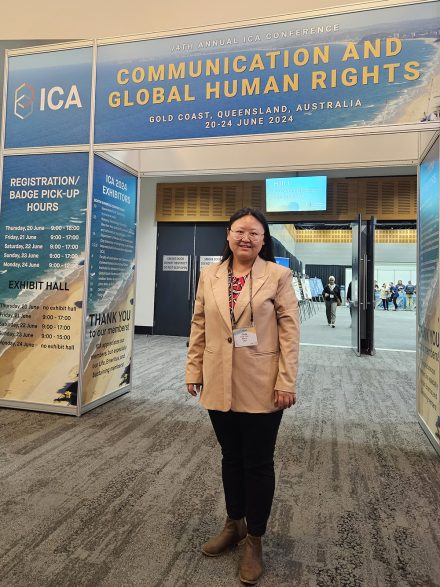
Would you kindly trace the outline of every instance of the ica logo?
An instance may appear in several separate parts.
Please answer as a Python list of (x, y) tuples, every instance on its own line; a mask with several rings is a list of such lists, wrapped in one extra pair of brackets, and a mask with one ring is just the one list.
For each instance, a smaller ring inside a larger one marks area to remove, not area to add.
[[(62, 109), (66, 110), (72, 107), (82, 108), (81, 100), (78, 89), (76, 85), (72, 85), (68, 91), (59, 86), (54, 86), (50, 88), (41, 88), (39, 92), (39, 111), (51, 110), (55, 111)], [(33, 113), (35, 98), (35, 89), (29, 83), (23, 83), (15, 90), (14, 109), (14, 114), (19, 118), (23, 120), (27, 118)]]

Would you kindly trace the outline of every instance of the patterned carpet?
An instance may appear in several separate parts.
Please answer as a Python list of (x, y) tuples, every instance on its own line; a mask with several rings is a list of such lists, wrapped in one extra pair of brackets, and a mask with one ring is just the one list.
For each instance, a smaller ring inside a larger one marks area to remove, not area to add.
[[(214, 560), (201, 556), (198, 546), (223, 523), (224, 511), (219, 469), (219, 452), (206, 414), (184, 390), (182, 383), (186, 340), (178, 338), (137, 336), (134, 391), (77, 419), (65, 416), (0, 409), (0, 585), (6, 587), (133, 587), (198, 587), (239, 585), (237, 574), (238, 549)], [(440, 460), (417, 423), (415, 409), (415, 355), (388, 351), (373, 357), (356, 358), (348, 349), (302, 347), (298, 406), (284, 414), (277, 450), (277, 490), (269, 529), (265, 539), (266, 573), (259, 583), (260, 587), (339, 587), (440, 586)]]

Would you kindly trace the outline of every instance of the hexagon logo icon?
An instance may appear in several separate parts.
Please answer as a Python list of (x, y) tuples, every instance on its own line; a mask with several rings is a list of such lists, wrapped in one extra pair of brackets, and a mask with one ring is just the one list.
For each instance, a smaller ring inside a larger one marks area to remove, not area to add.
[(18, 87), (15, 92), (14, 110), (14, 114), (19, 118), (23, 120), (29, 117), (33, 112), (33, 105), (35, 97), (35, 90), (29, 83), (24, 83)]

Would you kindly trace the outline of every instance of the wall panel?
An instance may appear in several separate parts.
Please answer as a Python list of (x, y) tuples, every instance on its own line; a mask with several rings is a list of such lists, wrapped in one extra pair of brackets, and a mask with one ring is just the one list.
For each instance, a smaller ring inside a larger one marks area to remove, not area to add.
[[(359, 212), (365, 217), (375, 216), (379, 220), (416, 220), (417, 186), (416, 176), (396, 177), (333, 179), (328, 179), (327, 210), (319, 212), (267, 213), (269, 221), (350, 221), (355, 220)], [(231, 182), (163, 183), (157, 185), (156, 221), (226, 221), (234, 211), (242, 207), (252, 207), (265, 212), (265, 181), (256, 181)]]

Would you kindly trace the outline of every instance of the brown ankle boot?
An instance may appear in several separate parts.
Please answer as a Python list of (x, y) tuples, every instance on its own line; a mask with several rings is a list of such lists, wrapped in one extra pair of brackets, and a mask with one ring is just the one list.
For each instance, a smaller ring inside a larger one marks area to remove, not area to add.
[(231, 546), (235, 545), (241, 542), (246, 538), (247, 532), (246, 524), (244, 518), (237, 520), (232, 520), (231, 518), (227, 517), (224, 529), (219, 534), (212, 538), (201, 547), (202, 552), (207, 556), (215, 557), (221, 554)]
[(239, 578), (243, 583), (252, 585), (256, 584), (263, 572), (263, 558), (261, 537), (252, 536), (248, 533), (245, 543), (239, 567)]

